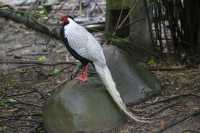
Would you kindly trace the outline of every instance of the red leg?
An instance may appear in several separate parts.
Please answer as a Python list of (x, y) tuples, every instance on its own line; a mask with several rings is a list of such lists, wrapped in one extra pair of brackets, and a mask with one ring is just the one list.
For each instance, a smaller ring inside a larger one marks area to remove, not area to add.
[(75, 78), (81, 81), (84, 82), (88, 80), (88, 69), (89, 65), (87, 65), (89, 64), (85, 65), (82, 71), (78, 77)]

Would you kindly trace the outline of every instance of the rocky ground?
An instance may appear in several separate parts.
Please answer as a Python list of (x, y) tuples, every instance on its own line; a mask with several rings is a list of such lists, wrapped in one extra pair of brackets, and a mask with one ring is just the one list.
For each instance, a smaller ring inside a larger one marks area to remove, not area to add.
[[(70, 80), (70, 76), (76, 62), (72, 57), (68, 58), (70, 63), (66, 63), (66, 56), (67, 52), (63, 46), (63, 44), (58, 41), (31, 30), (22, 25), (4, 19), (0, 19), (0, 98), (0, 132), (5, 133), (44, 133), (42, 117), (42, 107), (47, 100), (59, 85)], [(133, 109), (137, 113), (144, 116), (152, 117), (154, 122), (149, 124), (144, 124), (132, 122), (127, 122), (113, 132), (126, 133), (162, 133), (160, 132), (169, 133), (196, 133), (200, 132), (200, 66), (187, 68), (183, 66), (179, 66), (174, 69), (173, 64), (160, 63), (159, 68), (169, 68), (167, 69), (151, 69), (160, 81), (162, 88), (161, 96), (156, 96), (143, 103), (129, 107)], [(102, 32), (97, 32), (93, 34), (98, 38), (102, 38)]]

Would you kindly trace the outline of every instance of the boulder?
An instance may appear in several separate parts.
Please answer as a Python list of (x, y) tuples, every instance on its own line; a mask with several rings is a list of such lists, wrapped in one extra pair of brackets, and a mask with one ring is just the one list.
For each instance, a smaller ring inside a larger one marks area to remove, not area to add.
[(47, 103), (44, 108), (43, 114), (44, 118), (45, 127), (48, 133), (75, 133), (79, 132), (84, 133), (89, 133), (110, 132), (113, 128), (117, 128), (121, 124), (122, 124), (125, 119), (125, 117), (123, 113), (119, 111), (119, 110), (97, 77), (90, 77), (87, 83), (80, 83), (76, 80), (71, 81), (60, 88), (58, 92), (55, 93)]

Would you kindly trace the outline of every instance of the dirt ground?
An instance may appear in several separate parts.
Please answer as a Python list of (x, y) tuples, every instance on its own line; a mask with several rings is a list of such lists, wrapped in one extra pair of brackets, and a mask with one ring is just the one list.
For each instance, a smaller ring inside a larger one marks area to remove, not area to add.
[[(67, 52), (61, 44), (55, 40), (50, 40), (48, 43), (48, 38), (28, 29), (27, 30), (24, 26), (10, 22), (2, 27), (0, 38), (1, 42), (0, 49), (1, 47), (0, 84), (0, 132), (7, 133), (30, 133), (35, 132), (40, 133), (44, 132), (42, 120), (42, 106), (53, 92), (56, 86), (60, 84), (70, 76), (74, 66), (73, 64), (55, 64), (55, 62), (65, 62), (65, 55)], [(178, 69), (173, 69), (157, 71), (152, 71), (157, 77), (160, 80), (162, 88), (162, 94), (151, 99), (139, 105), (129, 107), (137, 109), (139, 114), (145, 116), (151, 116), (155, 122), (148, 124), (143, 124), (132, 122), (128, 122), (119, 129), (119, 133), (154, 133), (171, 125), (172, 127), (165, 131), (167, 132), (192, 132), (187, 130), (194, 130), (193, 132), (199, 132), (200, 130), (200, 119), (198, 115), (200, 106), (200, 67), (187, 69), (180, 65)], [(1, 63), (5, 61), (16, 62), (20, 62), (22, 63), (11, 64)], [(160, 68), (171, 68), (171, 65), (161, 65)], [(41, 64), (33, 64), (36, 62), (41, 62)], [(29, 64), (23, 64), (23, 62), (27, 63), (32, 62)], [(197, 111), (197, 115), (193, 113)]]
[[(62, 82), (68, 80), (75, 65), (64, 63), (66, 60), (66, 56), (67, 52), (62, 43), (56, 40), (52, 39), (28, 29), (24, 26), (13, 22), (0, 19), (0, 132), (5, 133), (45, 133), (43, 126), (42, 115), (42, 106), (52, 94), (58, 85), (62, 84)], [(173, 64), (160, 63), (159, 68), (170, 68), (166, 70), (153, 70), (152, 73), (160, 80), (162, 88), (161, 96), (156, 96), (143, 103), (138, 105), (130, 106), (138, 114), (143, 116), (152, 117), (153, 122), (148, 124), (144, 124), (132, 122), (128, 122), (123, 125), (115, 132), (124, 133), (162, 133), (160, 132), (169, 133), (200, 133), (200, 66), (188, 68), (179, 65), (177, 69), (172, 68)], [(98, 39), (102, 38), (102, 32), (93, 33)], [(69, 61), (74, 63), (74, 59), (70, 57)]]

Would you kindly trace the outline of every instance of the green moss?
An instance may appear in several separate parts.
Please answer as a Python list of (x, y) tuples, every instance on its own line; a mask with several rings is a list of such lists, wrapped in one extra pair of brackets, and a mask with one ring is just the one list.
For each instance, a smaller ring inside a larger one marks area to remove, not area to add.
[(124, 7), (129, 7), (130, 4), (130, 0), (107, 0), (107, 5), (108, 9), (121, 9), (122, 5)]

